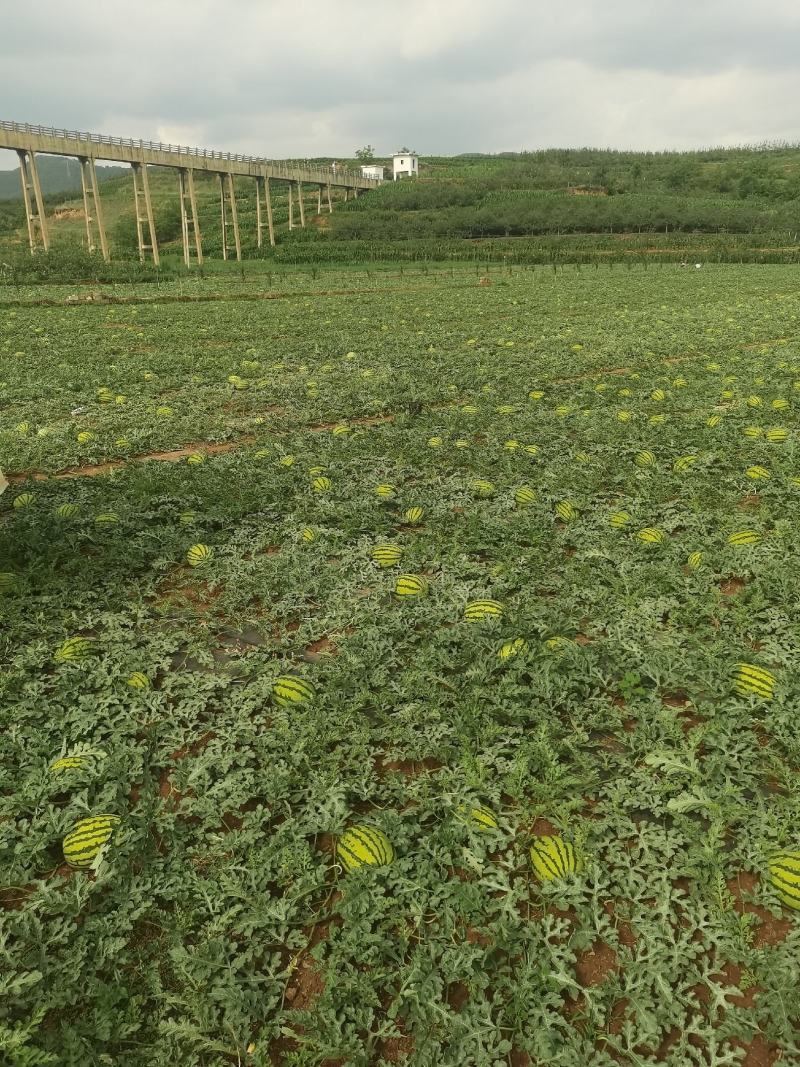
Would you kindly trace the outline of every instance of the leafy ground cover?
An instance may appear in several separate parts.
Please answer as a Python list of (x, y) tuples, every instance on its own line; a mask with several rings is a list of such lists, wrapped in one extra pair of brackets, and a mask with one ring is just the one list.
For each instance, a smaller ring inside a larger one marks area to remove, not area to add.
[[(0, 503), (0, 715), (0, 1046), (9, 1064), (465, 1065), (764, 1064), (797, 1062), (800, 925), (769, 875), (772, 855), (798, 849), (798, 436), (800, 297), (791, 267), (715, 267), (697, 270), (528, 271), (499, 275), (288, 277), (280, 299), (223, 284), (191, 303), (178, 283), (130, 289), (131, 303), (73, 302), (63, 287), (0, 295), (0, 451), (13, 483)], [(84, 865), (86, 833), (105, 846)], [(111, 815), (68, 839), (78, 820)], [(381, 866), (352, 860), (367, 845)]]

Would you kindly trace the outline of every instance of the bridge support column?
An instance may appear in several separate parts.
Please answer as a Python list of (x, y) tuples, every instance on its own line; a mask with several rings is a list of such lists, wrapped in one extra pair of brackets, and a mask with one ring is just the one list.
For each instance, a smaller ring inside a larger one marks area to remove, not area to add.
[(267, 176), (264, 183), (264, 193), (267, 212), (269, 238), (271, 247), (275, 246), (275, 239), (273, 213), (271, 198), (270, 180)]
[(330, 182), (327, 186), (327, 194), (328, 212), (332, 214), (333, 208), (332, 204), (331, 187)]
[(237, 262), (242, 260), (241, 249), (240, 234), (238, 220), (238, 213), (236, 199), (234, 179), (233, 174), (229, 173), (227, 176), (227, 180), (231, 217), (236, 255)]
[(182, 245), (184, 262), (188, 270), (190, 266), (189, 225), (188, 214), (186, 208), (186, 198), (185, 171), (180, 169), (178, 173), (179, 181), (179, 199), (181, 218)]
[(300, 222), (301, 227), (305, 229), (305, 215), (302, 182), (298, 180), (297, 185), (297, 193), (299, 206)]
[(95, 216), (103, 259), (106, 263), (110, 261), (110, 257), (105, 228), (94, 158), (90, 157), (88, 161), (88, 167), (90, 175), (95, 209)]
[(93, 223), (96, 227), (102, 255), (105, 262), (109, 262), (110, 258), (104, 223), (94, 160), (92, 157), (78, 157), (81, 173), (81, 179), (87, 235), (87, 245), (90, 252), (96, 251)]
[[(220, 196), (223, 259), (227, 261), (229, 251), (228, 228), (232, 228), (237, 262), (241, 260), (241, 248), (239, 226), (233, 174), (229, 173), (218, 173)], [(228, 208), (230, 213), (230, 221), (228, 221)]]
[(221, 237), (223, 260), (228, 260), (227, 229), (228, 224), (226, 214), (225, 191), (225, 177), (222, 173), (218, 173), (218, 177), (220, 196), (221, 226)]
[(27, 153), (23, 150), (17, 150), (18, 155), (20, 175), (29, 243), (29, 248), (32, 255), (36, 250), (36, 239), (33, 210), (27, 164)]
[(41, 188), (34, 152), (26, 149), (18, 149), (19, 166), (30, 248), (32, 254), (36, 249), (39, 241), (46, 252), (49, 248), (49, 238)]
[(137, 237), (137, 246), (140, 262), (144, 263), (144, 240), (143, 225), (146, 220), (141, 216), (140, 201), (141, 191), (139, 187), (138, 172), (138, 164), (132, 164), (135, 218)]
[(288, 227), (290, 231), (294, 228), (294, 214), (293, 205), (292, 182), (287, 182), (288, 204)]
[(192, 225), (194, 236), (197, 265), (202, 267), (203, 261), (202, 240), (199, 222), (193, 170), (189, 169), (187, 173), (187, 179), (192, 219)]
[(262, 247), (262, 232), (263, 226), (261, 208), (261, 199), (263, 198), (266, 209), (268, 234), (270, 246), (274, 247), (275, 242), (273, 216), (270, 192), (270, 180), (268, 176), (266, 177), (258, 177), (256, 180), (257, 221), (258, 231), (258, 247)]
[(318, 187), (318, 196), (317, 211), (317, 215), (322, 215), (322, 187), (321, 183)]
[(196, 200), (194, 188), (193, 169), (179, 169), (179, 194), (180, 202), (184, 261), (187, 268), (191, 268), (191, 236), (193, 233), (197, 265), (202, 266), (202, 251), (197, 216)]
[[(146, 164), (132, 163), (137, 230), (140, 261), (144, 262), (146, 249), (151, 251), (154, 266), (160, 266), (160, 258), (156, 234), (155, 223)], [(143, 226), (147, 223), (150, 243), (146, 244), (143, 238)], [(141, 213), (140, 197), (144, 199), (144, 217)]]
[(29, 152), (29, 161), (30, 173), (32, 178), (36, 204), (37, 215), (42, 243), (45, 251), (49, 250), (49, 238), (46, 217), (46, 212), (44, 206), (41, 186), (38, 171), (35, 154), (34, 152)]
[(82, 192), (87, 243), (87, 250), (92, 254), (95, 250), (94, 238), (92, 226), (92, 218), (89, 205), (89, 198), (90, 192), (89, 187), (88, 176), (86, 167), (89, 162), (84, 158), (79, 158), (79, 162)]
[(260, 250), (262, 246), (262, 227), (261, 188), (261, 178), (257, 177), (256, 179), (256, 218), (257, 240), (257, 246)]

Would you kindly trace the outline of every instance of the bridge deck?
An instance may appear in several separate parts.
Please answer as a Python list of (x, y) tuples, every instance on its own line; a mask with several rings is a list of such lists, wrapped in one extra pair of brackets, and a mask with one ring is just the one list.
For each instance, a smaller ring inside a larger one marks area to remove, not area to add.
[(374, 179), (365, 178), (353, 171), (329, 168), (287, 167), (263, 158), (86, 133), (0, 120), (0, 148), (125, 163), (136, 163), (258, 178), (265, 177), (288, 181), (364, 190), (377, 188), (381, 183)]

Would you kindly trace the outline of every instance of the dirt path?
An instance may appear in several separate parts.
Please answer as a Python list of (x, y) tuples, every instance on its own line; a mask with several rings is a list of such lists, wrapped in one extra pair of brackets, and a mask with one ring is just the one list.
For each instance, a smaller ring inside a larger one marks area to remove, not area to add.
[[(176, 463), (194, 453), (200, 453), (206, 456), (234, 451), (254, 443), (256, 439), (253, 434), (247, 434), (226, 442), (215, 443), (199, 440), (173, 450), (152, 452), (125, 459), (113, 460), (102, 463), (72, 467), (50, 474), (33, 470), (5, 474), (9, 484), (21, 483), (27, 480), (42, 481), (104, 475), (135, 463), (158, 462)], [(376, 425), (394, 421), (396, 416), (391, 412), (382, 415), (357, 417), (346, 420), (346, 425)], [(305, 425), (298, 428), (313, 432), (327, 432), (340, 423), (330, 422)], [(283, 436), (278, 431), (273, 436)]]

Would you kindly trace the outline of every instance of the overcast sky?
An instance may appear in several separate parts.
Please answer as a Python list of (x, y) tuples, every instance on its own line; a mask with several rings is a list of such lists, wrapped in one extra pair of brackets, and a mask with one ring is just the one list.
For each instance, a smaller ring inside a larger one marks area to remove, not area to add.
[[(349, 154), (368, 141), (383, 155), (404, 144), (430, 155), (589, 145), (658, 149), (800, 139), (800, 0), (372, 0), (49, 0), (8, 1), (0, 35), (0, 118), (279, 157)], [(0, 167), (16, 166), (16, 154), (0, 151)]]

